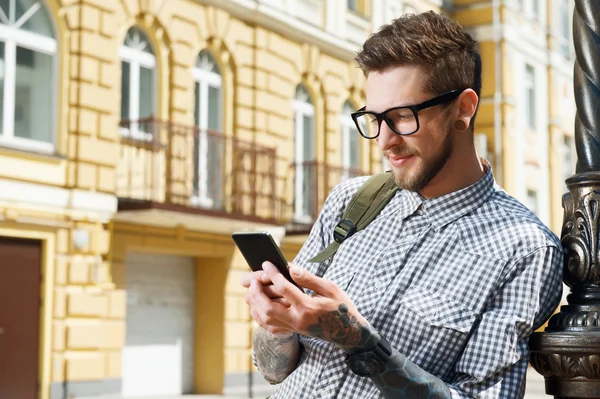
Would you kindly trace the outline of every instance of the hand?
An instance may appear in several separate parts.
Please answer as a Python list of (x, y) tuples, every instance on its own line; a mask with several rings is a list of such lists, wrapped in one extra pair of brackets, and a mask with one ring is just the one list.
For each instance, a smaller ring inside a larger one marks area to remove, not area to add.
[(263, 267), (267, 276), (273, 284), (272, 292), (279, 294), (290, 303), (290, 307), (285, 306), (270, 299), (263, 286), (255, 279), (251, 280), (250, 287), (246, 296), (246, 301), (251, 309), (251, 315), (261, 327), (272, 333), (284, 331), (293, 331), (297, 333), (322, 339), (336, 344), (345, 349), (356, 347), (360, 344), (368, 330), (368, 322), (361, 316), (348, 296), (333, 282), (316, 276), (305, 270), (294, 265), (290, 269), (292, 277), (300, 286), (313, 290), (314, 294), (312, 297), (303, 293), (281, 275), (275, 266), (265, 261)]
[(246, 273), (241, 277), (240, 282), (241, 285), (246, 288), (250, 288), (252, 280), (258, 281), (263, 287), (263, 292), (271, 299), (285, 306), (290, 306), (289, 302), (284, 298), (283, 298), (281, 294), (277, 292), (270, 279), (263, 269), (259, 271)]

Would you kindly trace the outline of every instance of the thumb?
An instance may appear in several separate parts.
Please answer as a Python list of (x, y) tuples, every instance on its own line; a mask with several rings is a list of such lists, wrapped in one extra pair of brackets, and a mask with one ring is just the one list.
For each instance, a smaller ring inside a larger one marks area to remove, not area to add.
[(315, 294), (321, 295), (327, 297), (331, 296), (331, 288), (332, 282), (316, 276), (305, 269), (295, 265), (292, 265), (289, 270), (292, 277), (297, 284), (303, 287), (311, 290), (315, 292)]

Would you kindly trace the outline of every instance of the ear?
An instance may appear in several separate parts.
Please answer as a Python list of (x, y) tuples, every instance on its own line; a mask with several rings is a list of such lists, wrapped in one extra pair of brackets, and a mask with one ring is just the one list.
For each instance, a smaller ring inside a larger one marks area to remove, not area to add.
[(456, 116), (456, 120), (461, 120), (465, 122), (466, 126), (470, 126), (471, 120), (475, 114), (478, 105), (479, 99), (477, 95), (474, 90), (470, 89), (465, 89), (457, 99), (458, 108), (458, 112)]

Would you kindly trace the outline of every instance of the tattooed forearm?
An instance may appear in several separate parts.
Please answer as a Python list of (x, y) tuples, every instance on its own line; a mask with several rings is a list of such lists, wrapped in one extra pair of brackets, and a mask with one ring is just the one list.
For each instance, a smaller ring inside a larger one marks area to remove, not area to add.
[(294, 334), (287, 338), (280, 339), (261, 328), (258, 328), (255, 333), (253, 341), (253, 346), (257, 367), (266, 380), (273, 384), (281, 383), (295, 368), (298, 361), (300, 350), (297, 334)]
[[(450, 399), (451, 395), (449, 389), (443, 381), (422, 369), (393, 348), (392, 354), (387, 361), (385, 370), (378, 374), (371, 376), (372, 380), (386, 398), (393, 399), (424, 398), (433, 399)], [(373, 349), (379, 340), (380, 334), (364, 319), (360, 321), (354, 316), (348, 314), (349, 309), (347, 305), (341, 303), (337, 310), (318, 317), (318, 323), (309, 326), (308, 331), (310, 335), (337, 344), (349, 353)]]
[(381, 373), (371, 377), (372, 380), (386, 398), (391, 399), (425, 398), (432, 399), (451, 399), (451, 394), (446, 384), (440, 379), (425, 371), (397, 351), (394, 348), (392, 354), (387, 363), (386, 370)]
[(308, 331), (309, 335), (334, 343), (345, 349), (355, 348), (360, 349), (369, 337), (370, 326), (366, 323), (362, 323), (354, 316), (348, 314), (349, 307), (344, 304), (340, 304), (338, 310), (322, 315), (318, 319), (318, 323), (308, 326)]

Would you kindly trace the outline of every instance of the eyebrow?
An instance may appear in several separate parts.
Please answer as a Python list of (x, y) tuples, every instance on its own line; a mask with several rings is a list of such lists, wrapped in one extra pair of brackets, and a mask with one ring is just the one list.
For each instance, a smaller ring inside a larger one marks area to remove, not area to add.
[(367, 108), (367, 106), (364, 106), (357, 111), (359, 111), (370, 112), (379, 114), (391, 109), (402, 107), (406, 107), (413, 106), (420, 104), (421, 103), (409, 103), (407, 104), (399, 105), (395, 105), (391, 107), (386, 108), (381, 111), (377, 111), (370, 109)]
[(371, 109), (368, 109), (366, 105), (361, 108), (364, 111), (368, 112), (381, 113), (386, 111), (390, 109), (401, 107), (405, 107), (418, 105), (426, 101), (428, 101), (428, 99), (426, 99), (421, 101), (415, 102), (408, 102), (404, 104), (395, 105), (390, 107), (385, 108), (384, 110), (380, 111), (379, 112)]

